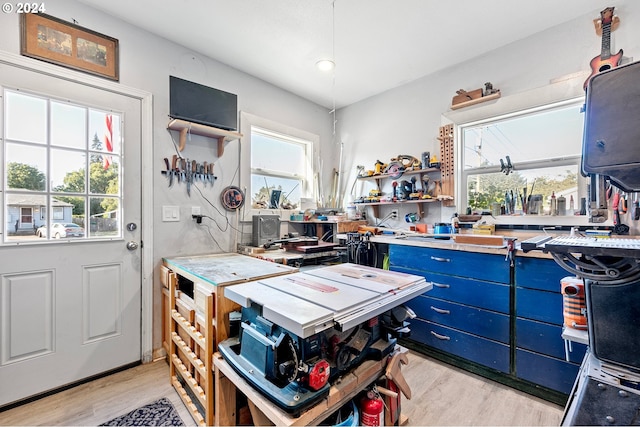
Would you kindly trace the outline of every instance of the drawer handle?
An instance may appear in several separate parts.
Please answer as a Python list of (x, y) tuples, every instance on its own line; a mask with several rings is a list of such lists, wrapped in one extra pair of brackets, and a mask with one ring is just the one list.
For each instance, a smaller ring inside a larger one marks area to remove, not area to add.
[(440, 340), (450, 340), (450, 337), (443, 335), (441, 335), (433, 331), (430, 331), (433, 336)]
[(435, 261), (442, 262), (451, 262), (451, 259), (440, 257), (431, 256), (430, 258)]
[(433, 286), (437, 287), (438, 288), (450, 288), (450, 285), (448, 284), (442, 284), (434, 282), (432, 282)]
[(432, 306), (430, 306), (431, 309), (437, 313), (442, 314), (450, 314), (450, 310), (442, 309)]

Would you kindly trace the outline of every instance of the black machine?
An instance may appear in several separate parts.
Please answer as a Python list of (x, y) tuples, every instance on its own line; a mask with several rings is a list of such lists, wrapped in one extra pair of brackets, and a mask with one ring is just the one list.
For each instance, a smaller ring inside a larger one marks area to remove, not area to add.
[[(588, 337), (589, 347), (565, 409), (562, 425), (640, 425), (640, 332), (637, 325), (640, 318), (640, 240), (626, 238), (563, 237), (540, 236), (521, 243), (522, 250), (542, 250), (551, 254), (559, 265), (584, 280), (587, 311)], [(583, 173), (599, 177), (626, 192), (640, 192), (640, 74), (640, 63), (636, 62), (615, 68), (593, 76), (587, 87), (585, 126), (582, 162)], [(598, 211), (589, 215), (596, 223), (603, 217), (600, 211), (607, 208), (605, 191), (601, 188), (594, 190), (592, 184), (591, 209)]]

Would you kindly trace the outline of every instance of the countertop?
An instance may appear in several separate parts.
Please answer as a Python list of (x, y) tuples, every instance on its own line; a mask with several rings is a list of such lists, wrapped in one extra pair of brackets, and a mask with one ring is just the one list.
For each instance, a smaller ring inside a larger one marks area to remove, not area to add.
[(432, 237), (432, 235), (409, 232), (402, 230), (396, 230), (396, 235), (377, 235), (372, 237), (371, 241), (377, 243), (393, 244), (422, 247), (465, 251), (482, 253), (495, 254), (506, 256), (507, 252), (507, 240), (512, 239), (515, 241), (516, 256), (520, 256), (552, 259), (550, 254), (540, 251), (533, 251), (525, 252), (520, 249), (520, 242), (536, 236), (546, 234), (555, 236), (566, 235), (566, 233), (546, 233), (542, 231), (512, 231), (506, 230), (492, 236), (502, 236), (505, 241), (503, 246), (494, 246), (456, 243), (453, 239), (440, 239)]

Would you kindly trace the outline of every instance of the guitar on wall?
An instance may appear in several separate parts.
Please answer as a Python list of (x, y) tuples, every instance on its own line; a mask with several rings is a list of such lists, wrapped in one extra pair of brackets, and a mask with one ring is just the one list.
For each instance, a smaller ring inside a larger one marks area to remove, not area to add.
[(583, 87), (586, 90), (589, 81), (597, 74), (615, 67), (619, 65), (621, 59), (624, 51), (621, 49), (614, 55), (611, 54), (610, 47), (610, 37), (611, 31), (616, 29), (619, 23), (618, 16), (614, 17), (614, 7), (608, 7), (600, 12), (601, 16), (599, 21), (601, 28), (600, 30), (597, 22), (596, 24), (597, 32), (601, 31), (602, 41), (601, 54), (595, 57), (590, 61), (591, 73), (584, 83)]

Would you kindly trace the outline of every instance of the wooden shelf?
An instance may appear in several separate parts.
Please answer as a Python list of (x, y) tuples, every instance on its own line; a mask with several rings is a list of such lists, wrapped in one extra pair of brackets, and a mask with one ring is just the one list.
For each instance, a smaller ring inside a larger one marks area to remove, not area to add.
[(211, 138), (217, 140), (218, 144), (218, 158), (223, 156), (225, 143), (234, 140), (242, 138), (242, 134), (213, 127), (178, 119), (172, 119), (169, 123), (167, 127), (170, 130), (174, 130), (180, 132), (179, 149), (181, 152), (186, 144), (187, 135), (190, 133)]
[[(406, 175), (424, 174), (427, 173), (439, 172), (441, 170), (437, 168), (426, 168), (428, 169), (412, 170), (407, 170), (403, 172), (403, 176)], [(356, 178), (359, 180), (376, 180), (390, 178), (389, 174), (384, 173), (380, 174), (368, 176), (360, 176)]]
[(432, 203), (441, 201), (437, 198), (432, 198), (430, 199), (408, 200), (393, 202), (372, 202), (354, 203), (355, 206), (372, 206), (374, 213), (374, 217), (379, 217), (379, 206), (393, 206), (413, 204), (417, 204), (417, 212), (420, 217), (423, 217), (422, 204), (427, 203)]
[(474, 105), (480, 103), (500, 98), (502, 92), (498, 91), (498, 92), (478, 98), (463, 102), (451, 106), (451, 110), (456, 110), (462, 108)]

